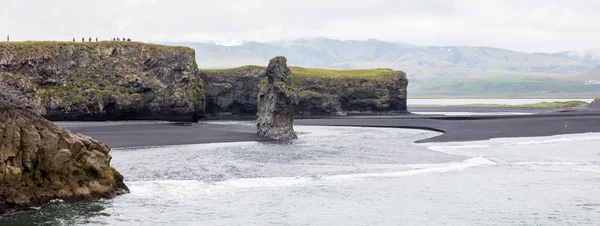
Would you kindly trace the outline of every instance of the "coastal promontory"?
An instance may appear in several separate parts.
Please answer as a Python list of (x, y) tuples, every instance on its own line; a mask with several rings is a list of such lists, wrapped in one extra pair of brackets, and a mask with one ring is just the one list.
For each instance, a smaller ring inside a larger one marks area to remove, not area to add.
[(57, 127), (51, 122), (41, 117), (36, 110), (36, 105), (31, 103), (20, 91), (0, 81), (0, 214), (16, 210), (20, 210), (39, 206), (55, 200), (60, 200), (68, 202), (81, 201), (90, 201), (113, 197), (128, 192), (128, 188), (124, 185), (122, 176), (114, 169), (110, 167), (111, 156), (109, 147), (87, 136), (71, 132), (65, 129)]
[(0, 43), (0, 81), (18, 89), (25, 96), (35, 103), (42, 107), (41, 111), (49, 120), (154, 120), (191, 121), (203, 116), (205, 99), (201, 79), (198, 75), (194, 50), (186, 47), (177, 47), (131, 42), (104, 41), (106, 42), (20, 42)]
[[(335, 70), (311, 68), (289, 67), (292, 74), (291, 84), (298, 92), (299, 104), (295, 111), (295, 116), (329, 116), (344, 115), (350, 112), (406, 112), (407, 108), (406, 103), (408, 81), (404, 72), (387, 69), (357, 70)], [(258, 85), (266, 76), (264, 72), (266, 68), (261, 66), (246, 66), (228, 69), (201, 70), (200, 74), (205, 83), (206, 101), (207, 105), (206, 112), (209, 116), (231, 115), (236, 116), (254, 116), (257, 111), (257, 101), (255, 97), (259, 91)]]

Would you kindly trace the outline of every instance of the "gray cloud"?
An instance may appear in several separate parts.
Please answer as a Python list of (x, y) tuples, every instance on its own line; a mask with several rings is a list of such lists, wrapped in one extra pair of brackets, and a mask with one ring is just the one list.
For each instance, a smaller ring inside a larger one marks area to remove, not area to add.
[(91, 36), (106, 39), (116, 36), (131, 37), (136, 40), (155, 41), (191, 41), (211, 38), (265, 41), (320, 36), (342, 39), (364, 39), (373, 38), (389, 41), (406, 42), (419, 45), (454, 45), (491, 46), (529, 52), (547, 52), (600, 47), (600, 16), (597, 12), (600, 8), (600, 2), (593, 0), (510, 0), (502, 1), (488, 0), (326, 0), (169, 0), (111, 0), (93, 1), (71, 0), (4, 0), (0, 9), (0, 32), (11, 34), (14, 40), (69, 40), (74, 36), (78, 38)]

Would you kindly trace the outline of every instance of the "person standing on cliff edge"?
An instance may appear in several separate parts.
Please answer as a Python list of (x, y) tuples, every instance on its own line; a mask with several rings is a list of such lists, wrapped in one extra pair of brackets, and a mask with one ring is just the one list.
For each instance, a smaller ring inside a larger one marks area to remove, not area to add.
[(7, 35), (7, 42), (10, 42), (10, 37), (11, 36)]

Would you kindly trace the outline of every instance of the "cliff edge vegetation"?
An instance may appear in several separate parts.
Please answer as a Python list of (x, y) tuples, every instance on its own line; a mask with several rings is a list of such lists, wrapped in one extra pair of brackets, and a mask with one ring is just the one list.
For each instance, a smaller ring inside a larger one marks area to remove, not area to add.
[[(336, 70), (313, 68), (290, 67), (292, 75), (291, 84), (298, 94), (299, 104), (296, 110), (296, 115), (307, 116), (336, 115), (343, 115), (349, 112), (361, 112), (370, 111), (377, 112), (388, 111), (406, 112), (407, 87), (408, 83), (404, 72), (387, 69), (357, 70)], [(256, 94), (258, 94), (260, 81), (265, 78), (265, 67), (259, 66), (245, 66), (231, 69), (201, 70), (200, 74), (205, 83), (205, 91), (207, 99), (207, 114), (216, 114), (251, 115), (256, 114), (257, 105)]]
[(23, 94), (42, 107), (46, 118), (53, 120), (138, 120), (142, 119), (165, 120), (192, 120), (203, 115), (205, 98), (194, 56), (194, 50), (186, 47), (175, 47), (141, 43), (105, 41), (101, 42), (20, 42), (0, 43), (0, 81), (19, 89)]

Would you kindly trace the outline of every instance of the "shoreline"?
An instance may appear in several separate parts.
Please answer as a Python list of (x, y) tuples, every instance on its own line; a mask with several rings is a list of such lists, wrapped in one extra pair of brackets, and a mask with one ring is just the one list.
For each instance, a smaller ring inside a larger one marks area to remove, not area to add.
[[(553, 135), (600, 132), (600, 111), (575, 111), (571, 112), (539, 112), (528, 115), (478, 115), (456, 116), (408, 114), (378, 114), (309, 119), (294, 119), (294, 125), (301, 126), (336, 126), (417, 129), (441, 132), (441, 135), (417, 141), (415, 143), (455, 142), (485, 140), (496, 138), (551, 136)], [(157, 146), (255, 141), (270, 141), (257, 135), (255, 125), (250, 123), (246, 124), (210, 123), (221, 121), (242, 121), (253, 122), (249, 120), (206, 120), (186, 126), (176, 123), (153, 121), (147, 121), (134, 123), (128, 122), (55, 122), (58, 126), (64, 127), (72, 131), (90, 136), (114, 148), (131, 148)]]

